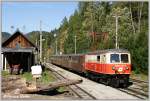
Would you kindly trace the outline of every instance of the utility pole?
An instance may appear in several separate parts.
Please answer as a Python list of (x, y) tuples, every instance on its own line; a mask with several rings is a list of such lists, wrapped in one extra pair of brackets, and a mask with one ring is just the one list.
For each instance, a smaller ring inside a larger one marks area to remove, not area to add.
[(56, 40), (56, 56), (57, 54), (57, 38)]
[(93, 41), (94, 43), (94, 36), (93, 27), (94, 29), (93, 24), (93, 3), (91, 3), (91, 11), (92, 9), (91, 15), (91, 19), (92, 23), (91, 21), (92, 31), (92, 35)]
[(56, 44), (55, 42), (56, 46), (55, 51), (56, 53), (55, 54), (57, 55), (57, 41), (56, 34), (54, 34), (54, 36), (56, 39)]
[(115, 37), (116, 41), (116, 45), (115, 45), (117, 50), (118, 48), (119, 50), (118, 39), (118, 18), (122, 16), (118, 16), (117, 14), (114, 16), (112, 17), (115, 17), (116, 21), (116, 33)]
[(75, 55), (76, 53), (76, 38), (77, 36), (75, 34)]
[(42, 63), (42, 21), (40, 21), (40, 63)]

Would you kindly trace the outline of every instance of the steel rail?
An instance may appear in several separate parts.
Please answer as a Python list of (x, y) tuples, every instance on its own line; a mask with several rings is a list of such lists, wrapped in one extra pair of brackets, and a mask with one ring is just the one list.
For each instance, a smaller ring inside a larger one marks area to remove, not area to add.
[[(79, 98), (89, 100), (94, 99), (95, 101), (96, 97), (95, 97), (87, 92), (87, 91), (77, 85), (72, 85), (68, 87), (70, 88), (69, 89), (76, 94)], [(54, 73), (58, 80), (59, 79), (68, 79), (65, 77), (64, 76), (53, 69), (51, 68), (47, 68), (49, 69)], [(48, 63), (47, 65), (46, 63), (46, 67), (49, 67)], [(55, 66), (53, 65), (51, 64), (51, 66)]]

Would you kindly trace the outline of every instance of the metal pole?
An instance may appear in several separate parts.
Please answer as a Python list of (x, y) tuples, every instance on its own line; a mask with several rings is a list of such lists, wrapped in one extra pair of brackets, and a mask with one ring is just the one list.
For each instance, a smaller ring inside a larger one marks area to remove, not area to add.
[(118, 18), (121, 16), (115, 15), (116, 16), (112, 16), (116, 18), (116, 36), (115, 37), (116, 41), (116, 45), (115, 45), (117, 50), (118, 48), (119, 50), (118, 39)]
[(40, 21), (40, 64), (42, 61), (42, 21)]
[(91, 8), (92, 6), (91, 10), (92, 9), (91, 15), (91, 19), (92, 23), (91, 21), (92, 27), (92, 31), (93, 43), (94, 41), (94, 36), (93, 27), (94, 29), (93, 24), (93, 3), (91, 3)]
[(55, 48), (56, 46), (55, 50), (55, 54), (57, 55), (57, 41), (56, 34), (54, 34), (54, 36), (56, 39), (55, 46), (56, 44)]
[(77, 36), (75, 34), (75, 55), (76, 53), (76, 38)]
[(116, 16), (116, 49), (118, 49), (118, 16)]
[(57, 38), (56, 40), (56, 56), (57, 54)]

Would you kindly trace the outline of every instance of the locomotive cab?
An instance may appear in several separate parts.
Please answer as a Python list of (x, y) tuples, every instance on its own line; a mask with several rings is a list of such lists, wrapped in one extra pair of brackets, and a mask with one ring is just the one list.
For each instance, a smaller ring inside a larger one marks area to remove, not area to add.
[(130, 53), (109, 53), (109, 64), (110, 62), (112, 69), (111, 67), (113, 73), (114, 71), (115, 73), (116, 74), (130, 74), (131, 70), (131, 64)]
[(113, 78), (112, 79), (112, 85), (116, 87), (120, 87), (118, 86), (121, 85), (124, 87), (127, 87), (129, 80), (129, 76), (131, 73), (131, 62), (130, 53), (126, 52), (128, 53), (120, 52), (116, 52), (118, 53), (108, 53), (109, 60), (108, 61), (110, 65), (109, 68), (111, 74)]

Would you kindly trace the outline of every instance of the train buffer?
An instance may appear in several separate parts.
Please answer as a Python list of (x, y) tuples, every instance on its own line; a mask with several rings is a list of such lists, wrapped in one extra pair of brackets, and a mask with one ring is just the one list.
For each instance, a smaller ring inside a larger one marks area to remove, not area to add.
[(38, 86), (31, 84), (27, 84), (27, 87), (23, 88), (20, 93), (24, 94), (29, 93), (34, 93), (42, 91), (51, 91), (56, 89), (60, 87), (72, 85), (81, 83), (82, 81), (82, 79), (75, 80), (71, 80), (65, 79), (66, 80), (62, 80), (50, 83), (51, 84), (46, 85), (42, 86), (44, 85), (40, 86)]

